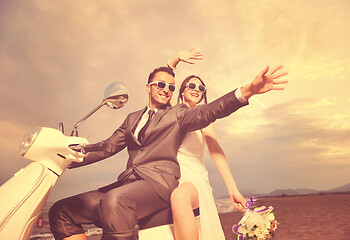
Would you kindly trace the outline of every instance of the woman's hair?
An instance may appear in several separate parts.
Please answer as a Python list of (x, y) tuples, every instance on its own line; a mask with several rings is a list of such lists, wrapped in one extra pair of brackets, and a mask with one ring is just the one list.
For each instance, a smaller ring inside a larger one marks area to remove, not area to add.
[[(191, 75), (189, 76), (183, 80), (183, 81), (179, 90), (178, 100), (177, 101), (178, 103), (182, 103), (183, 102), (183, 98), (182, 93), (183, 93), (185, 88), (186, 88), (186, 84), (188, 83), (190, 79), (195, 78), (196, 78), (201, 81), (201, 82), (205, 87), (205, 85), (202, 79), (199, 77), (195, 75)], [(207, 91), (205, 91), (202, 95), (202, 97), (200, 101), (198, 102), (201, 102), (204, 98), (204, 103), (207, 104), (207, 94), (206, 96)]]

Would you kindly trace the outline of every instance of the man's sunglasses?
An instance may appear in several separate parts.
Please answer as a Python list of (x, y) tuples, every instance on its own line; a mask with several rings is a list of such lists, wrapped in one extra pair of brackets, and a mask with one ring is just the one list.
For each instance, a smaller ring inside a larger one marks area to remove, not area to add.
[(206, 90), (206, 86), (202, 85), (198, 85), (194, 83), (188, 83), (185, 85), (189, 88), (187, 89), (193, 90), (197, 90), (201, 92), (202, 93), (204, 93)]
[(156, 82), (152, 82), (148, 85), (155, 85), (156, 83), (157, 88), (161, 90), (164, 89), (165, 89), (166, 85), (168, 87), (169, 91), (173, 93), (175, 90), (175, 85), (166, 83), (161, 81), (154, 81)]

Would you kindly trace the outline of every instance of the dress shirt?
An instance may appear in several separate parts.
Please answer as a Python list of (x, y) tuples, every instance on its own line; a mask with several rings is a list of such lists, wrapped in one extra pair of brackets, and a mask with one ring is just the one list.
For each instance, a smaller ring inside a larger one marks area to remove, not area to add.
[[(149, 117), (149, 113), (148, 115), (149, 110), (152, 110), (149, 107), (148, 105), (146, 110), (143, 114), (138, 125), (135, 130), (134, 135), (137, 139), (138, 137), (138, 135), (140, 131), (147, 122)], [(158, 110), (159, 109), (154, 109), (153, 108), (154, 112), (153, 118), (154, 116)]]
[(243, 104), (247, 103), (247, 101), (243, 95), (242, 95), (241, 91), (241, 87), (240, 87), (235, 91), (235, 95), (239, 102)]

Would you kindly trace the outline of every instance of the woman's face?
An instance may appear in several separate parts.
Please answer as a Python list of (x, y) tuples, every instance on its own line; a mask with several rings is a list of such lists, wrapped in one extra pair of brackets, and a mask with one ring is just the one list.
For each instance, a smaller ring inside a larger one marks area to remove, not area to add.
[[(188, 103), (191, 107), (196, 105), (202, 98), (203, 93), (199, 91), (197, 87), (194, 90), (190, 89), (186, 86), (182, 94), (184, 102)], [(198, 78), (194, 77), (187, 82), (190, 83), (194, 83), (198, 85), (203, 85), (201, 81)]]

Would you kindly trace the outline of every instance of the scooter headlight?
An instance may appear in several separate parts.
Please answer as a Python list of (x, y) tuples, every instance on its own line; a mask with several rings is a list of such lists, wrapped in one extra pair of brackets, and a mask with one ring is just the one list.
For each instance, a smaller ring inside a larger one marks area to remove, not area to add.
[(40, 132), (42, 128), (40, 127), (36, 127), (27, 132), (23, 138), (20, 147), (20, 155), (23, 156), (26, 154), (35, 141)]

